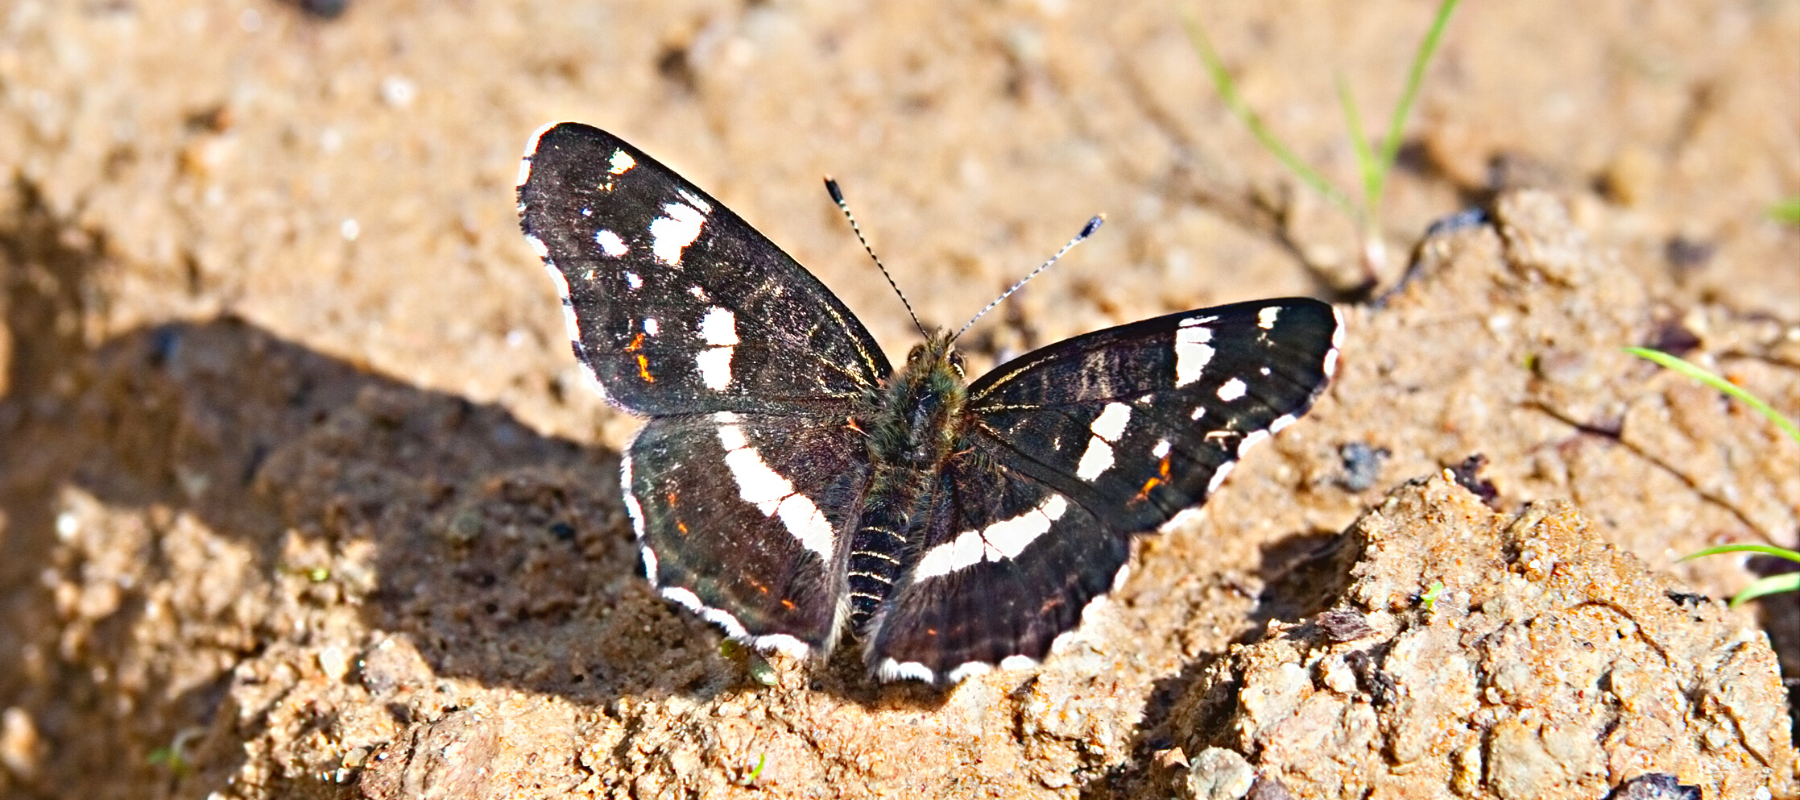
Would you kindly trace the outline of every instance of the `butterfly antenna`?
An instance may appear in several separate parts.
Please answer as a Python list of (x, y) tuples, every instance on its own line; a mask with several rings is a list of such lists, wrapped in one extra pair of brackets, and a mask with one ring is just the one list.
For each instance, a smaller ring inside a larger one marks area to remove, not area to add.
[(835, 180), (828, 176), (824, 180), (829, 194), (845, 216), (862, 245), (902, 302), (923, 337), (930, 337), (908, 301), (867, 241), (847, 203), (840, 188)]
[(1060, 249), (1048, 260), (1009, 288), (974, 316), (952, 337), (952, 341), (956, 340), (983, 316), (1025, 285), (1029, 281), (1047, 269), (1078, 244), (1095, 233), (1104, 221), (1104, 215), (1096, 215), (1089, 220), (1080, 232)]

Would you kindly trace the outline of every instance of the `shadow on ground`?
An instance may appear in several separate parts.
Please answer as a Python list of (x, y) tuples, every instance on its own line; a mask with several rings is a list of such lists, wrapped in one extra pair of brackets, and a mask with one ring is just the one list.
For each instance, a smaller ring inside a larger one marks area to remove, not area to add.
[[(560, 695), (585, 707), (604, 707), (622, 697), (718, 693), (744, 680), (745, 669), (722, 656), (711, 626), (671, 609), (647, 588), (618, 498), (616, 453), (534, 433), (501, 407), (404, 384), (229, 316), (129, 330), (89, 345), (81, 327), (106, 265), (105, 243), (49, 216), (27, 186), (24, 212), (0, 223), (0, 255), (5, 256), (4, 332), (16, 343), (0, 402), (0, 543), (0, 649), (25, 656), (0, 668), (0, 699), (27, 713), (44, 748), (41, 775), (101, 775), (170, 769), (169, 744), (196, 736), (227, 703), (235, 667), (280, 646), (348, 649), (353, 668), (381, 639), (407, 639), (437, 677)], [(66, 789), (25, 785), (48, 795)]]

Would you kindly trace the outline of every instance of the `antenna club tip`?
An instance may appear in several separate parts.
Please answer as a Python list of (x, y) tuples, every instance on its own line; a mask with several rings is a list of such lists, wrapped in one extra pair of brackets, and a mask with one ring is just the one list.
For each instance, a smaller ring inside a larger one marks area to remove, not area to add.
[(1099, 214), (1091, 218), (1082, 230), (1078, 238), (1086, 238), (1094, 234), (1100, 228), (1103, 223), (1105, 218), (1104, 214)]
[(844, 201), (844, 197), (835, 179), (828, 175), (824, 179), (825, 185), (829, 194), (835, 203), (842, 204)]

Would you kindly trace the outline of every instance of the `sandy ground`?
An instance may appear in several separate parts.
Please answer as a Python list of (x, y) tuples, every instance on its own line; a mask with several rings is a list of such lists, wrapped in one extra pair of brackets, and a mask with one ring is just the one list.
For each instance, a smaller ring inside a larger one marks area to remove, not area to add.
[[(1351, 222), (1298, 184), (1221, 106), (1169, 3), (915, 3), (354, 2), (335, 19), (275, 0), (8, 0), (0, 15), (0, 580), (0, 793), (17, 797), (682, 796), (692, 795), (1165, 796), (1174, 751), (1213, 738), (1175, 729), (1233, 648), (1323, 611), (1293, 576), (1392, 490), (1483, 453), (1497, 515), (1567, 499), (1595, 537), (1702, 597), (1725, 597), (1776, 564), (1732, 558), (1675, 563), (1706, 544), (1800, 540), (1800, 448), (1743, 408), (1617, 351), (1635, 343), (1679, 349), (1794, 415), (1800, 408), (1800, 230), (1766, 213), (1800, 188), (1800, 3), (1474, 3), (1460, 9), (1426, 78), (1380, 218), (1389, 256), (1365, 294)], [(589, 392), (568, 352), (554, 290), (518, 232), (513, 193), (518, 156), (533, 129), (566, 118), (620, 133), (720, 198), (816, 272), (895, 354), (917, 334), (818, 184), (838, 177), (874, 244), (927, 324), (959, 324), (1101, 211), (1108, 226), (971, 334), (973, 372), (1005, 354), (1157, 313), (1264, 296), (1308, 294), (1340, 302), (1351, 325), (1340, 379), (1308, 418), (1246, 461), (1195, 525), (1146, 542), (1116, 604), (1038, 675), (996, 674), (943, 695), (911, 686), (871, 687), (850, 673), (722, 651), (713, 628), (658, 601), (640, 579), (616, 486), (617, 450), (636, 424)], [(1247, 99), (1303, 158), (1346, 187), (1356, 178), (1336, 86), (1352, 90), (1371, 130), (1383, 122), (1433, 8), (1417, 1), (1197, 9)], [(1800, 676), (1800, 604), (1789, 595), (1703, 623), (1767, 633), (1789, 677)], [(1492, 222), (1419, 243), (1431, 222), (1479, 206)], [(1388, 453), (1368, 475), (1346, 468), (1349, 444)], [(1594, 785), (1614, 786), (1636, 773), (1614, 762)]]

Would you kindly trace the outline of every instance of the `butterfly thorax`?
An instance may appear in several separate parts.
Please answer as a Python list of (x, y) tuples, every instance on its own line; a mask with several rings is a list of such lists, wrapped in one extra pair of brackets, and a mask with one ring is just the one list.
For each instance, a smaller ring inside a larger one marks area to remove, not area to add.
[(932, 471), (950, 456), (962, 434), (967, 392), (963, 377), (961, 357), (951, 348), (948, 333), (938, 332), (911, 350), (905, 365), (888, 384), (883, 401), (873, 420), (870, 444), (874, 464)]
[(916, 520), (946, 462), (955, 455), (965, 434), (967, 393), (960, 357), (952, 350), (950, 334), (940, 331), (912, 349), (903, 368), (886, 385), (878, 406), (870, 411), (867, 428), (872, 468), (857, 528), (851, 539), (848, 587), (850, 629), (859, 634), (890, 592), (908, 556), (917, 548)]

